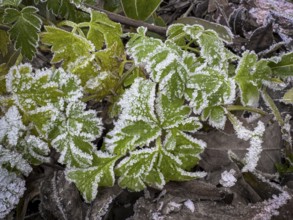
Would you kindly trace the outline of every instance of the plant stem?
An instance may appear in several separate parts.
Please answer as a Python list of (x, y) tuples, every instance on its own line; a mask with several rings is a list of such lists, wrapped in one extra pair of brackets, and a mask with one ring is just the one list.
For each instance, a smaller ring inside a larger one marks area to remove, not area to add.
[(272, 111), (273, 115), (276, 117), (276, 121), (277, 120), (279, 125), (282, 126), (284, 125), (284, 122), (280, 113), (272, 98), (270, 97), (266, 91), (265, 87), (262, 91), (262, 97), (267, 105)]
[(226, 107), (228, 111), (246, 111), (253, 112), (257, 113), (261, 115), (267, 115), (268, 113), (260, 109), (246, 106), (236, 105), (226, 105), (228, 106), (224, 106)]

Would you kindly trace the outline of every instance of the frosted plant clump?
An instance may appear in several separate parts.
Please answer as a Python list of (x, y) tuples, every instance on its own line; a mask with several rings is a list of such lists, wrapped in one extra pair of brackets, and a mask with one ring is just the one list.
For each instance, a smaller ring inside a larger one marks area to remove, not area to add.
[(266, 200), (263, 202), (262, 203), (262, 207), (260, 211), (257, 215), (253, 217), (253, 220), (257, 220), (260, 219), (265, 220), (269, 220), (274, 216), (280, 215), (278, 209), (287, 203), (291, 198), (291, 196), (285, 191), (284, 190), (281, 194), (277, 195), (272, 195), (274, 196), (270, 199)]
[(26, 188), (25, 187), (25, 181), (20, 178), (16, 176), (16, 174), (8, 172), (6, 169), (0, 167), (0, 219), (4, 218), (9, 212), (13, 210), (18, 203), (20, 198), (22, 197)]
[(250, 172), (254, 171), (256, 167), (260, 157), (260, 155), (262, 151), (262, 145), (263, 141), (262, 138), (264, 134), (265, 130), (265, 126), (263, 122), (262, 121), (258, 121), (256, 128), (252, 131), (244, 127), (242, 122), (237, 119), (236, 117), (231, 114), (229, 114), (230, 120), (231, 121), (236, 132), (238, 138), (250, 142), (250, 146), (244, 158), (245, 165), (242, 169), (243, 172), (251, 171)]
[(184, 206), (188, 208), (193, 214), (195, 210), (195, 208), (194, 204), (192, 200), (189, 199), (184, 202)]
[(15, 169), (19, 171), (27, 177), (32, 170), (32, 168), (28, 162), (24, 159), (22, 154), (18, 153), (18, 152), (7, 149), (5, 149), (1, 144), (0, 147), (0, 167), (4, 165), (7, 165), (13, 169)]
[(226, 187), (230, 187), (234, 186), (237, 181), (237, 180), (234, 175), (235, 175), (236, 171), (233, 169), (229, 170), (231, 171), (225, 171), (221, 174), (221, 178), (219, 182), (222, 186)]
[(26, 128), (23, 124), (21, 118), (22, 118), (16, 106), (11, 106), (8, 110), (5, 115), (5, 116), (0, 119), (0, 144), (2, 141), (3, 143), (5, 138), (7, 138), (7, 143), (11, 146), (16, 146), (17, 143), (19, 139), (22, 135), (24, 130), (26, 130)]

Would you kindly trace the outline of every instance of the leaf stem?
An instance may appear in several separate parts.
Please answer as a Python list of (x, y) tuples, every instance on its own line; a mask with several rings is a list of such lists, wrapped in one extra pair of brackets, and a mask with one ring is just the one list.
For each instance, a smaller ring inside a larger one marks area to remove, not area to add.
[(181, 46), (182, 49), (189, 50), (196, 53), (196, 54), (200, 54), (200, 51), (198, 49), (190, 47), (191, 46)]
[(156, 147), (157, 145), (159, 152), (162, 148), (161, 136), (159, 136), (156, 140)]
[(247, 106), (235, 105), (226, 105), (225, 108), (229, 111), (246, 111), (253, 112), (257, 113), (261, 115), (267, 115), (268, 113), (260, 109)]

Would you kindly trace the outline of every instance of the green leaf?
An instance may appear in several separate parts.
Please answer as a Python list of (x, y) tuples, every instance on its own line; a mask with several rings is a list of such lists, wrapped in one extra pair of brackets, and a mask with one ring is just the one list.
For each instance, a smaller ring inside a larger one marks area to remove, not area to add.
[(204, 109), (202, 114), (202, 118), (203, 120), (207, 120), (209, 117), (209, 124), (214, 127), (218, 128), (222, 128), (223, 130), (226, 120), (225, 112), (226, 112), (224, 108), (220, 106), (216, 106), (214, 107), (209, 107)]
[(236, 72), (235, 80), (238, 84), (240, 89), (241, 95), (241, 101), (244, 106), (256, 106), (258, 103), (260, 94), (259, 91), (262, 85), (262, 81), (270, 78), (271, 72), (270, 68), (268, 66), (268, 61), (264, 60), (257, 61), (257, 55), (253, 52), (249, 52), (247, 51), (243, 53), (243, 56), (238, 65)]
[(95, 46), (97, 51), (103, 48), (104, 44), (105, 43), (107, 47), (111, 47), (114, 44), (116, 44), (116, 54), (119, 55), (123, 54), (124, 50), (124, 47), (122, 41), (121, 42), (122, 29), (120, 24), (112, 21), (108, 18), (106, 14), (96, 11), (92, 10), (91, 13), (91, 20), (89, 23), (89, 30), (87, 34), (87, 39), (91, 41)]
[(6, 8), (4, 13), (3, 22), (7, 24), (13, 24), (9, 31), (10, 38), (15, 41), (15, 49), (21, 49), (21, 53), (29, 59), (31, 60), (34, 56), (36, 52), (36, 49), (38, 45), (38, 39), (39, 41), (38, 33), (40, 30), (42, 22), (38, 15), (37, 16), (38, 9), (32, 6), (28, 6), (19, 11), (13, 8)]
[(216, 32), (220, 38), (224, 41), (228, 43), (232, 43), (234, 37), (230, 29), (225, 26), (202, 19), (194, 17), (187, 17), (183, 18), (180, 18), (174, 22), (186, 25), (199, 25), (203, 27), (205, 28), (203, 29), (210, 29)]
[[(39, 107), (52, 107), (62, 108), (64, 101), (75, 101), (79, 99), (82, 95), (81, 90), (80, 83), (77, 77), (71, 74), (64, 72), (64, 70), (60, 69), (55, 70), (54, 73), (51, 69), (41, 71), (40, 69), (34, 73), (32, 68), (30, 64), (23, 64), (18, 66), (11, 68), (6, 78), (6, 86), (7, 91), (12, 93), (16, 104), (23, 110), (27, 112), (32, 111), (40, 111)], [(52, 109), (49, 109), (52, 113), (56, 110)]]
[(115, 43), (112, 46), (104, 50), (98, 51), (95, 54), (95, 59), (91, 61), (85, 66), (81, 65), (80, 66), (76, 66), (71, 70), (74, 74), (78, 75), (81, 80), (85, 90), (87, 92), (96, 94), (96, 97), (98, 100), (103, 98), (107, 95), (111, 93), (111, 92), (117, 85), (120, 79), (118, 71), (120, 67), (120, 62), (116, 56), (117, 52), (117, 47)]
[(205, 61), (208, 65), (212, 65), (216, 68), (218, 68), (227, 72), (229, 67), (228, 62), (230, 60), (235, 60), (239, 58), (230, 51), (224, 47), (223, 39), (217, 34), (217, 32), (212, 29), (205, 30), (203, 26), (195, 24), (193, 25), (174, 24), (169, 27), (167, 31), (168, 39), (173, 42), (180, 46), (184, 49), (194, 49), (189, 46), (193, 44), (199, 45), (200, 49), (200, 54)]
[(124, 12), (127, 16), (128, 17), (138, 20), (145, 20), (153, 14), (160, 4), (162, 0), (121, 0), (121, 2)]
[(96, 117), (96, 112), (92, 110), (85, 110), (86, 106), (84, 103), (78, 102), (72, 102), (67, 105), (66, 110), (64, 115), (59, 116), (56, 123), (55, 122), (56, 127), (52, 130), (49, 136), (52, 140), (51, 145), (61, 154), (58, 161), (61, 163), (65, 164), (69, 167), (85, 167), (91, 165), (92, 163), (94, 148), (93, 144), (91, 142), (101, 135), (102, 131), (102, 124), (100, 119)]
[(118, 183), (122, 188), (127, 188), (133, 191), (139, 191), (143, 190), (146, 186), (147, 179), (152, 180), (148, 182), (153, 186), (160, 189), (165, 185), (165, 180), (163, 175), (156, 167), (157, 162), (159, 155), (159, 151), (155, 148), (150, 149), (144, 149), (131, 152), (130, 156), (120, 161), (115, 170), (115, 173), (119, 176)]
[[(171, 146), (162, 147), (160, 141), (162, 140), (158, 137), (156, 147), (138, 150), (131, 152), (129, 156), (119, 162), (114, 172), (119, 176), (118, 183), (123, 188), (127, 188), (133, 191), (139, 191), (145, 188), (147, 185), (153, 187), (161, 189), (165, 184), (167, 182), (172, 180), (177, 181), (190, 180), (199, 177), (204, 177), (204, 173), (189, 172), (183, 169), (190, 169), (197, 163), (199, 158), (198, 153), (200, 153), (205, 144), (184, 134), (180, 133), (176, 136), (176, 132), (174, 130), (175, 138), (171, 143), (175, 143), (171, 150), (166, 149)], [(170, 133), (172, 135), (167, 135), (167, 139), (174, 138), (174, 136)], [(167, 145), (170, 142), (166, 141)]]
[(5, 167), (11, 171), (18, 171), (22, 173), (23, 175), (28, 176), (29, 174), (32, 170), (32, 168), (28, 162), (24, 159), (22, 154), (13, 149), (7, 149), (0, 145), (0, 167)]
[(120, 0), (105, 0), (104, 3), (104, 9), (110, 11), (114, 12), (115, 11), (121, 9), (121, 4)]
[(144, 65), (146, 70), (150, 73), (150, 76), (153, 81), (159, 83), (159, 90), (161, 91), (170, 98), (173, 97), (177, 97), (181, 98), (183, 96), (188, 73), (190, 72), (193, 67), (192, 65), (188, 66), (187, 63), (190, 64), (189, 61), (193, 59), (193, 63), (196, 62), (196, 58), (193, 54), (187, 53), (183, 51), (177, 46), (173, 44), (173, 42), (168, 41), (164, 44), (161, 40), (147, 37), (144, 35), (146, 30), (143, 28), (138, 28), (138, 34), (134, 34), (131, 39), (127, 44), (127, 52), (134, 60), (136, 65), (139, 66)]
[(10, 41), (9, 42), (9, 37), (6, 31), (0, 30), (0, 54), (4, 57), (8, 52), (8, 45)]
[(55, 53), (51, 61), (52, 63), (56, 63), (62, 61), (64, 61), (62, 65), (66, 70), (70, 70), (76, 66), (80, 65), (85, 67), (89, 61), (93, 60), (95, 57), (94, 55), (95, 49), (94, 45), (87, 39), (74, 33), (68, 32), (59, 28), (54, 27), (50, 26), (45, 26), (46, 32), (41, 33), (41, 41), (45, 44), (52, 45), (51, 50)]
[(282, 102), (286, 103), (284, 104), (289, 104), (293, 105), (293, 88), (292, 88), (288, 90), (284, 95), (282, 99)]
[(271, 69), (273, 74), (279, 76), (293, 76), (293, 52), (290, 52), (285, 54), (280, 57), (276, 57), (275, 60), (272, 58), (273, 59), (270, 59), (275, 61), (268, 62), (270, 63), (268, 64)]
[(47, 10), (52, 12), (55, 16), (60, 16), (74, 22), (79, 21), (83, 21), (89, 17), (86, 13), (79, 10), (77, 8), (74, 3), (70, 0), (46, 0), (46, 6)]
[(235, 84), (234, 80), (228, 77), (225, 72), (214, 69), (205, 65), (203, 65), (195, 70), (195, 72), (190, 74), (190, 78), (187, 83), (187, 88), (191, 89), (186, 91), (186, 96), (189, 101), (190, 99), (190, 106), (193, 106), (195, 114), (200, 114), (205, 108), (227, 104), (231, 104), (235, 98)]
[(157, 99), (156, 108), (156, 112), (159, 117), (160, 122), (160, 126), (165, 129), (176, 127), (186, 118), (188, 117), (191, 111), (190, 107), (184, 105), (184, 100), (182, 99), (173, 99), (171, 100), (167, 98), (167, 96), (161, 94)]
[(40, 138), (33, 135), (29, 135), (22, 140), (19, 147), (18, 148), (26, 160), (28, 160), (30, 164), (37, 165), (41, 164), (41, 163), (45, 162), (49, 163), (50, 161), (49, 152), (50, 154), (50, 149), (47, 143), (40, 139)]
[(16, 7), (20, 5), (19, 4), (23, 1), (21, 0), (2, 0), (0, 4), (0, 7), (8, 6), (12, 6)]
[(115, 162), (120, 158), (117, 156), (113, 156), (99, 151), (99, 152), (93, 154), (93, 163), (91, 167), (87, 168), (70, 168), (66, 170), (66, 178), (70, 181), (74, 182), (79, 190), (82, 194), (86, 202), (90, 202), (95, 199), (98, 191), (98, 186), (113, 186), (115, 181), (114, 168)]
[(147, 145), (161, 133), (154, 110), (155, 94), (155, 83), (148, 80), (144, 80), (141, 78), (137, 78), (130, 88), (124, 94), (122, 98), (119, 102), (119, 104), (121, 107), (121, 114), (118, 119), (113, 130), (109, 132), (105, 140), (106, 145), (108, 150), (115, 153), (120, 154), (124, 153), (128, 150), (132, 150), (139, 146)]

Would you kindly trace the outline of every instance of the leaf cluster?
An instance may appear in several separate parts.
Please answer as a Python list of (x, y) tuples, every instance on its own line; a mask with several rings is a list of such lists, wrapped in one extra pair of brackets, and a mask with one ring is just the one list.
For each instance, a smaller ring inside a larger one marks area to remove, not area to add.
[[(209, 29), (201, 25), (174, 24), (168, 27), (165, 40), (147, 36), (147, 28), (139, 27), (136, 33), (127, 33), (123, 35), (121, 24), (111, 21), (104, 13), (92, 10), (80, 14), (74, 5), (82, 7), (84, 3), (92, 5), (92, 1), (80, 1), (58, 0), (35, 1), (34, 6), (28, 5), (20, 0), (12, 1), (3, 0), (0, 5), (0, 25), (4, 25), (8, 31), (0, 30), (0, 52), (3, 57), (10, 56), (7, 62), (0, 65), (1, 95), (0, 144), (0, 185), (6, 184), (0, 195), (13, 183), (17, 185), (18, 193), (13, 191), (5, 198), (8, 202), (0, 213), (0, 218), (10, 212), (24, 192), (24, 180), (32, 171), (32, 167), (45, 163), (54, 163), (50, 154), (53, 147), (58, 154), (58, 162), (64, 166), (67, 180), (74, 182), (86, 201), (91, 202), (97, 195), (98, 187), (114, 185), (117, 178), (120, 187), (139, 192), (148, 186), (160, 189), (169, 181), (184, 181), (206, 176), (206, 172), (199, 172), (196, 167), (207, 144), (193, 136), (206, 123), (217, 129), (223, 129), (228, 118), (232, 124), (239, 138), (250, 142), (250, 147), (244, 159), (244, 171), (254, 171), (262, 149), (262, 138), (265, 128), (263, 123), (259, 122), (256, 128), (252, 130), (245, 127), (230, 111), (237, 110), (253, 111), (257, 113), (264, 113), (257, 108), (262, 98), (271, 109), (281, 126), (285, 124), (276, 106), (266, 92), (265, 88), (282, 89), (287, 85), (281, 80), (292, 76), (292, 52), (268, 59), (259, 59), (255, 52), (249, 51), (236, 55), (224, 46), (234, 40), (229, 32), (217, 33), (213, 25), (208, 24)], [(121, 5), (126, 15), (135, 19), (148, 20), (162, 1), (121, 1)], [(103, 132), (102, 120), (86, 101), (97, 106), (100, 101), (111, 101), (112, 107), (105, 115), (116, 115), (112, 128)], [(34, 69), (31, 64), (20, 64), (23, 56), (31, 60), (39, 50), (43, 50), (52, 52), (51, 68), (43, 69)], [(67, 19), (53, 25), (44, 25), (43, 31), (39, 33), (44, 22), (42, 11), (45, 6), (57, 21), (59, 17)], [(282, 98), (290, 103), (290, 91)], [(97, 147), (93, 142), (100, 138), (100, 143)], [(10, 55), (12, 42), (14, 46)]]

